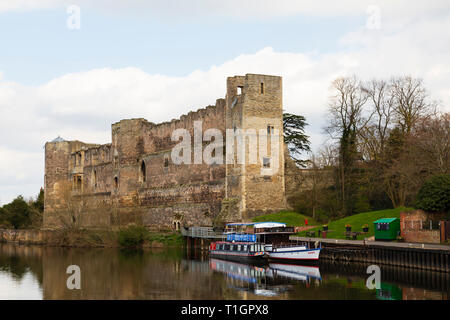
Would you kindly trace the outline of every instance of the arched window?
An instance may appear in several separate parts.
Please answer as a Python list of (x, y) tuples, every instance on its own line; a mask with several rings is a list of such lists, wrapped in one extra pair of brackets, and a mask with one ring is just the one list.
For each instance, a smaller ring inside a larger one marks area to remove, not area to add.
[(118, 189), (118, 177), (116, 177), (118, 176), (114, 177), (114, 183), (115, 189)]
[(142, 161), (140, 169), (140, 180), (143, 182), (147, 181), (146, 180), (146, 166), (145, 161)]

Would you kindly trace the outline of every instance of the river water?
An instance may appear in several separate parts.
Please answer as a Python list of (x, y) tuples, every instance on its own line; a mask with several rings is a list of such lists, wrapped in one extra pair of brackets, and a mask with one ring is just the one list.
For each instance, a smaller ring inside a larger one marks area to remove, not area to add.
[[(245, 299), (417, 299), (449, 300), (450, 274), (381, 266), (381, 289), (367, 289), (366, 280), (370, 275), (366, 273), (368, 265), (361, 264), (321, 263), (317, 266), (303, 266), (272, 263), (257, 266), (214, 259), (210, 259), (206, 254), (198, 251), (189, 253), (182, 249), (148, 249), (141, 251), (110, 249), (61, 248), (0, 244), (0, 299), (198, 299), (202, 300)], [(71, 290), (67, 289), (67, 279), (72, 275), (66, 273), (69, 265), (77, 265), (80, 269), (81, 290)]]

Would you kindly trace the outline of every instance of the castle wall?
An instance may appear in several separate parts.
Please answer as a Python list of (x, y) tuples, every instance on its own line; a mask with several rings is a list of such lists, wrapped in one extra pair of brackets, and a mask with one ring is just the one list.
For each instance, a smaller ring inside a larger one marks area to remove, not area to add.
[[(215, 105), (183, 116), (179, 119), (157, 125), (142, 119), (123, 120), (112, 125), (112, 143), (104, 145), (87, 145), (82, 143), (64, 142), (47, 143), (46, 148), (46, 188), (46, 203), (59, 203), (59, 206), (48, 207), (44, 227), (53, 228), (61, 224), (62, 219), (69, 225), (74, 218), (77, 224), (84, 227), (104, 227), (125, 225), (131, 223), (142, 223), (151, 227), (171, 227), (175, 221), (189, 225), (211, 224), (213, 216), (220, 211), (220, 203), (224, 197), (225, 169), (223, 164), (208, 165), (203, 162), (199, 164), (174, 164), (171, 159), (171, 150), (178, 142), (171, 139), (172, 132), (177, 129), (187, 129), (194, 138), (194, 121), (202, 121), (203, 131), (214, 127), (224, 132), (225, 123), (224, 119), (225, 103), (224, 99), (219, 99)], [(67, 186), (70, 186), (70, 204), (61, 200), (67, 197)], [(145, 163), (145, 177), (142, 173), (142, 163)], [(82, 179), (81, 186), (77, 186), (78, 176)], [(64, 184), (66, 188), (57, 188)]]
[[(228, 78), (226, 98), (217, 100), (215, 105), (189, 113), (169, 122), (155, 124), (144, 119), (128, 119), (112, 124), (112, 139), (110, 144), (101, 145), (87, 144), (76, 141), (51, 142), (46, 144), (46, 178), (44, 228), (53, 228), (66, 224), (75, 224), (82, 227), (111, 227), (136, 223), (157, 228), (170, 228), (176, 223), (183, 225), (211, 225), (215, 217), (221, 213), (222, 203), (225, 199), (235, 203), (232, 214), (224, 216), (227, 221), (245, 220), (256, 214), (285, 208), (284, 189), (284, 153), (279, 151), (278, 170), (275, 174), (261, 174), (262, 158), (255, 164), (208, 164), (203, 161), (194, 164), (195, 142), (207, 129), (219, 129), (226, 143), (226, 129), (240, 128), (247, 129), (266, 130), (269, 125), (280, 131), (279, 144), (283, 149), (282, 98), (281, 77), (257, 75), (247, 75)], [(191, 164), (174, 164), (171, 154), (173, 149), (181, 141), (172, 141), (172, 133), (178, 129), (187, 129), (191, 138)], [(200, 136), (196, 136), (194, 126), (201, 120)], [(264, 94), (260, 93), (262, 83), (264, 87)], [(252, 151), (246, 149), (246, 158)], [(242, 89), (239, 95), (237, 87)], [(210, 142), (203, 142), (202, 147)]]

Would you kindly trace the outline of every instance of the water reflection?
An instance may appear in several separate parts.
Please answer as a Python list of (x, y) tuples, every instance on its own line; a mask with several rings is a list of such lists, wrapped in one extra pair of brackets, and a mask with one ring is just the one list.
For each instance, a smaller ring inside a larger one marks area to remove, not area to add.
[[(112, 249), (82, 249), (50, 248), (34, 246), (19, 246), (0, 244), (0, 299), (197, 299), (201, 300), (246, 299), (448, 299), (449, 274), (425, 272), (416, 270), (382, 267), (382, 290), (368, 290), (365, 286), (367, 266), (362, 264), (322, 264), (318, 266), (304, 266), (273, 263), (262, 265), (252, 265), (208, 258), (207, 256), (197, 252), (193, 255), (187, 255), (185, 251), (176, 249), (172, 250), (165, 249), (138, 251), (127, 251)], [(68, 265), (79, 265), (81, 272), (81, 290), (68, 290), (66, 286), (67, 277), (66, 270)]]
[(246, 264), (211, 258), (210, 261), (210, 268), (215, 271), (225, 274), (228, 278), (227, 285), (237, 290), (244, 290), (252, 293), (256, 295), (272, 297), (277, 296), (288, 291), (293, 286), (291, 280), (301, 281), (309, 284), (312, 280), (321, 280), (320, 269), (314, 266), (306, 266), (287, 264), (281, 264), (271, 263), (266, 266)]

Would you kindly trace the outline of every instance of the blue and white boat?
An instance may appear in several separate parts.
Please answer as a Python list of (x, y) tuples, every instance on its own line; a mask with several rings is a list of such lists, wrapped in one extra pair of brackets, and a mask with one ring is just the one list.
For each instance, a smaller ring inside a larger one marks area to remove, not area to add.
[(306, 244), (297, 244), (293, 243), (289, 240), (289, 236), (295, 233), (293, 227), (287, 227), (286, 224), (277, 222), (261, 222), (257, 223), (233, 223), (227, 224), (224, 234), (228, 237), (226, 242), (216, 242), (211, 248), (209, 253), (213, 256), (227, 259), (240, 260), (261, 260), (261, 250), (264, 256), (270, 260), (284, 260), (292, 262), (301, 261), (317, 262), (319, 258), (321, 247), (317, 248), (311, 248)]
[(211, 257), (216, 258), (237, 261), (255, 262), (260, 261), (264, 261), (265, 257), (264, 246), (257, 241), (257, 236), (253, 234), (227, 234), (226, 241), (220, 241), (211, 243), (209, 252)]

